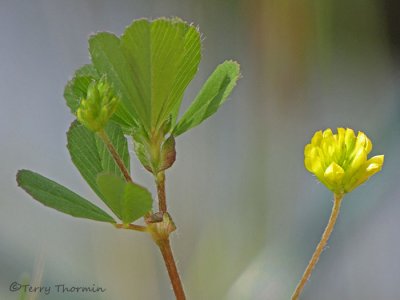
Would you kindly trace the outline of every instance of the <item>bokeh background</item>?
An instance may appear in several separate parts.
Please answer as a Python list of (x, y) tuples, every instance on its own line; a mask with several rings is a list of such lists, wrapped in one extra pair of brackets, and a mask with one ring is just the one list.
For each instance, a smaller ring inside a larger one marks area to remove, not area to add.
[[(204, 36), (203, 57), (198, 74), (185, 95), (185, 109), (215, 66), (226, 59), (236, 59), (241, 63), (243, 76), (230, 99), (219, 112), (208, 121), (177, 140), (177, 161), (167, 174), (167, 191), (170, 210), (179, 229), (171, 239), (189, 299), (266, 299), (277, 300), (289, 298), (309, 259), (328, 219), (332, 203), (331, 194), (303, 167), (303, 148), (315, 131), (329, 127), (346, 126), (365, 131), (374, 143), (373, 154), (385, 154), (385, 165), (382, 172), (346, 197), (336, 229), (304, 293), (303, 300), (360, 299), (397, 300), (400, 296), (400, 184), (400, 63), (400, 6), (398, 1), (359, 0), (347, 1), (322, 0), (233, 0), (229, 1), (167, 0), (106, 1), (102, 0), (63, 1), (57, 0), (0, 0), (0, 7), (0, 163), (0, 299), (11, 300), (18, 299), (18, 293), (9, 292), (10, 283), (29, 276), (44, 285), (64, 284), (68, 286), (100, 286), (108, 290), (103, 294), (42, 294), (36, 299), (109, 299), (174, 299), (161, 257), (148, 236), (128, 231), (116, 230), (110, 225), (73, 218), (43, 207), (16, 186), (15, 175), (18, 169), (28, 168), (54, 179), (103, 207), (71, 163), (66, 147), (66, 133), (72, 118), (62, 96), (64, 86), (77, 67), (89, 62), (87, 39), (91, 32), (110, 31), (120, 34), (133, 19), (143, 17), (178, 16), (199, 26)], [(132, 155), (133, 172), (142, 184), (152, 187), (152, 180)]]

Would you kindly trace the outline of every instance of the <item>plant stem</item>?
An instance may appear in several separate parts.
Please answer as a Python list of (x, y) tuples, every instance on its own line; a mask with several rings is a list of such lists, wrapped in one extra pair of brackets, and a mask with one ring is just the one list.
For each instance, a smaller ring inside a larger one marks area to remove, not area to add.
[(163, 257), (169, 276), (175, 295), (177, 300), (184, 300), (186, 299), (185, 295), (181, 281), (176, 265), (171, 248), (169, 239), (167, 238), (168, 239), (161, 240), (157, 242), (158, 245)]
[[(162, 254), (168, 273), (175, 295), (177, 300), (184, 300), (186, 299), (182, 284), (173, 255), (171, 245), (168, 237), (155, 240)], [(105, 131), (101, 129), (98, 134), (107, 147), (114, 160), (128, 182), (133, 182), (131, 177), (122, 160)], [(165, 187), (165, 174), (163, 171), (156, 174), (156, 182), (159, 205), (159, 211), (163, 213), (167, 213), (167, 209)], [(147, 228), (143, 226), (132, 224), (124, 225), (126, 224), (115, 224), (115, 228), (122, 228), (145, 232), (147, 231)]]
[[(173, 254), (172, 249), (170, 244), (169, 235), (174, 229), (175, 231), (175, 226), (170, 218), (167, 209), (166, 201), (165, 184), (165, 174), (163, 171), (156, 174), (156, 182), (159, 205), (159, 209), (163, 216), (163, 223), (155, 223), (154, 225), (160, 224), (161, 225), (159, 230), (153, 237), (161, 252), (164, 260), (172, 286), (177, 300), (184, 300), (186, 299), (183, 287), (176, 264)], [(166, 217), (164, 216), (168, 216), (168, 224), (165, 224)], [(173, 225), (171, 229), (171, 221)]]
[(103, 140), (114, 160), (118, 166), (121, 171), (127, 182), (133, 182), (128, 170), (126, 168), (121, 158), (116, 150), (104, 129), (103, 129), (98, 132), (99, 137)]
[(163, 170), (156, 175), (156, 181), (157, 189), (159, 204), (159, 211), (164, 213), (167, 212), (166, 196), (165, 189), (165, 174)]
[(311, 275), (314, 268), (319, 259), (320, 256), (325, 247), (334, 228), (338, 215), (339, 215), (341, 203), (343, 198), (343, 194), (334, 194), (334, 203), (330, 217), (327, 225), (323, 233), (320, 241), (316, 248), (312, 257), (306, 269), (291, 298), (293, 300), (297, 300), (302, 292), (303, 289)]

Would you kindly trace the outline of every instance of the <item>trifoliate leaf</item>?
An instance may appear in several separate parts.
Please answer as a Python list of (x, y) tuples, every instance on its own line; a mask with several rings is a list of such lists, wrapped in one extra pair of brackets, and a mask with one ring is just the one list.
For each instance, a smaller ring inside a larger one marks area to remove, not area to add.
[(93, 64), (100, 73), (105, 73), (119, 94), (124, 105), (132, 118), (138, 121), (149, 132), (151, 128), (157, 130), (171, 114), (175, 120), (184, 91), (196, 73), (200, 59), (200, 35), (196, 28), (176, 18), (175, 19), (137, 20), (127, 27), (120, 39), (109, 33), (100, 33), (90, 37), (89, 46)]

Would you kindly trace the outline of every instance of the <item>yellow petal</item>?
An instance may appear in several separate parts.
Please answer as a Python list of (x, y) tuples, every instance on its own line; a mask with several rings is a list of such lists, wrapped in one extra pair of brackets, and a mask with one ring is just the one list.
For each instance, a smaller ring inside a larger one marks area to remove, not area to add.
[(337, 133), (338, 131), (337, 137), (337, 141), (339, 146), (342, 147), (340, 146), (344, 143), (345, 135), (346, 130), (343, 128), (337, 128)]
[(322, 135), (322, 131), (321, 130), (316, 132), (311, 140), (311, 144), (315, 146), (319, 146), (321, 141), (323, 137)]
[(367, 161), (367, 164), (378, 164), (383, 165), (384, 161), (384, 155), (378, 155), (376, 156), (375, 156), (371, 158)]
[(305, 167), (309, 172), (313, 172), (312, 169), (312, 163), (313, 159), (309, 157), (306, 157), (304, 161)]
[(329, 137), (332, 137), (333, 135), (332, 130), (330, 128), (326, 129), (323, 133), (323, 139), (325, 139)]
[(384, 155), (379, 155), (373, 157), (366, 162), (365, 175), (365, 176), (370, 177), (381, 170), (383, 166), (384, 160)]
[(349, 128), (347, 128), (345, 134), (345, 143), (348, 155), (351, 151), (352, 151), (355, 143), (355, 135), (353, 130)]
[(305, 157), (309, 157), (313, 148), (314, 148), (314, 146), (310, 144), (308, 144), (305, 146), (304, 153)]
[[(371, 176), (375, 174), (381, 170), (383, 165), (383, 155), (379, 155), (379, 156), (374, 157), (367, 161), (368, 163), (364, 171), (357, 175), (358, 178), (346, 187), (347, 191), (345, 192), (349, 192), (351, 191), (368, 180)], [(375, 162), (370, 162), (371, 161), (377, 161)]]
[(319, 159), (313, 159), (311, 162), (311, 172), (315, 174), (318, 177), (323, 177), (324, 173), (323, 165)]
[(356, 143), (356, 147), (364, 147), (365, 150), (367, 154), (371, 151), (372, 147), (372, 143), (368, 137), (363, 132), (359, 131), (357, 137)]
[(365, 149), (362, 147), (358, 148), (357, 148), (353, 151), (356, 151), (353, 158), (352, 157), (352, 161), (347, 171), (348, 171), (349, 174), (347, 175), (351, 175), (353, 174), (365, 163), (367, 159), (367, 155)]
[(369, 154), (371, 152), (372, 148), (372, 143), (370, 139), (366, 136), (366, 140), (365, 147), (366, 153)]
[(327, 181), (333, 185), (339, 185), (341, 182), (345, 174), (343, 168), (336, 163), (334, 162), (332, 162), (325, 171), (324, 173), (324, 177)]
[(369, 165), (368, 166), (366, 169), (366, 173), (368, 176), (369, 177), (376, 173), (382, 169), (382, 165), (373, 163)]

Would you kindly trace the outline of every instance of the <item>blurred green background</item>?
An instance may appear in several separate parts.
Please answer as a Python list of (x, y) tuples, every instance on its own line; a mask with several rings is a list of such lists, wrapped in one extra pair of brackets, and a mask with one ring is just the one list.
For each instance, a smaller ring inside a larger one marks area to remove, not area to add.
[[(318, 0), (256, 0), (206, 1), (150, 0), (119, 1), (1, 0), (0, 5), (0, 102), (0, 158), (0, 300), (15, 300), (19, 294), (8, 291), (12, 281), (22, 281), (26, 273), (39, 279), (42, 272), (42, 285), (100, 286), (108, 290), (102, 294), (40, 294), (38, 300), (81, 299), (125, 300), (134, 299), (172, 299), (173, 295), (161, 257), (148, 236), (128, 231), (116, 230), (110, 225), (73, 218), (43, 207), (16, 186), (15, 175), (18, 169), (28, 168), (54, 179), (103, 207), (71, 163), (66, 147), (66, 133), (72, 118), (62, 96), (64, 85), (78, 67), (88, 62), (87, 39), (91, 32), (110, 31), (120, 34), (133, 19), (143, 17), (178, 16), (199, 26), (204, 37), (203, 56), (199, 72), (185, 96), (184, 108), (188, 106), (202, 84), (218, 63), (231, 58), (241, 62), (243, 76), (231, 98), (215, 116), (177, 141), (177, 162), (167, 173), (167, 194), (170, 210), (179, 229), (171, 238), (188, 299), (272, 299), (288, 299), (303, 271), (327, 222), (332, 203), (331, 193), (304, 169), (303, 150), (315, 130), (343, 126), (365, 131), (374, 143), (373, 154), (385, 154), (384, 170), (346, 197), (336, 229), (304, 293), (303, 300), (360, 299), (397, 300), (400, 294), (400, 187), (399, 183), (400, 167), (400, 6), (397, 1), (359, 0), (348, 1)], [(132, 158), (135, 177), (144, 185), (153, 186), (151, 176)]]

